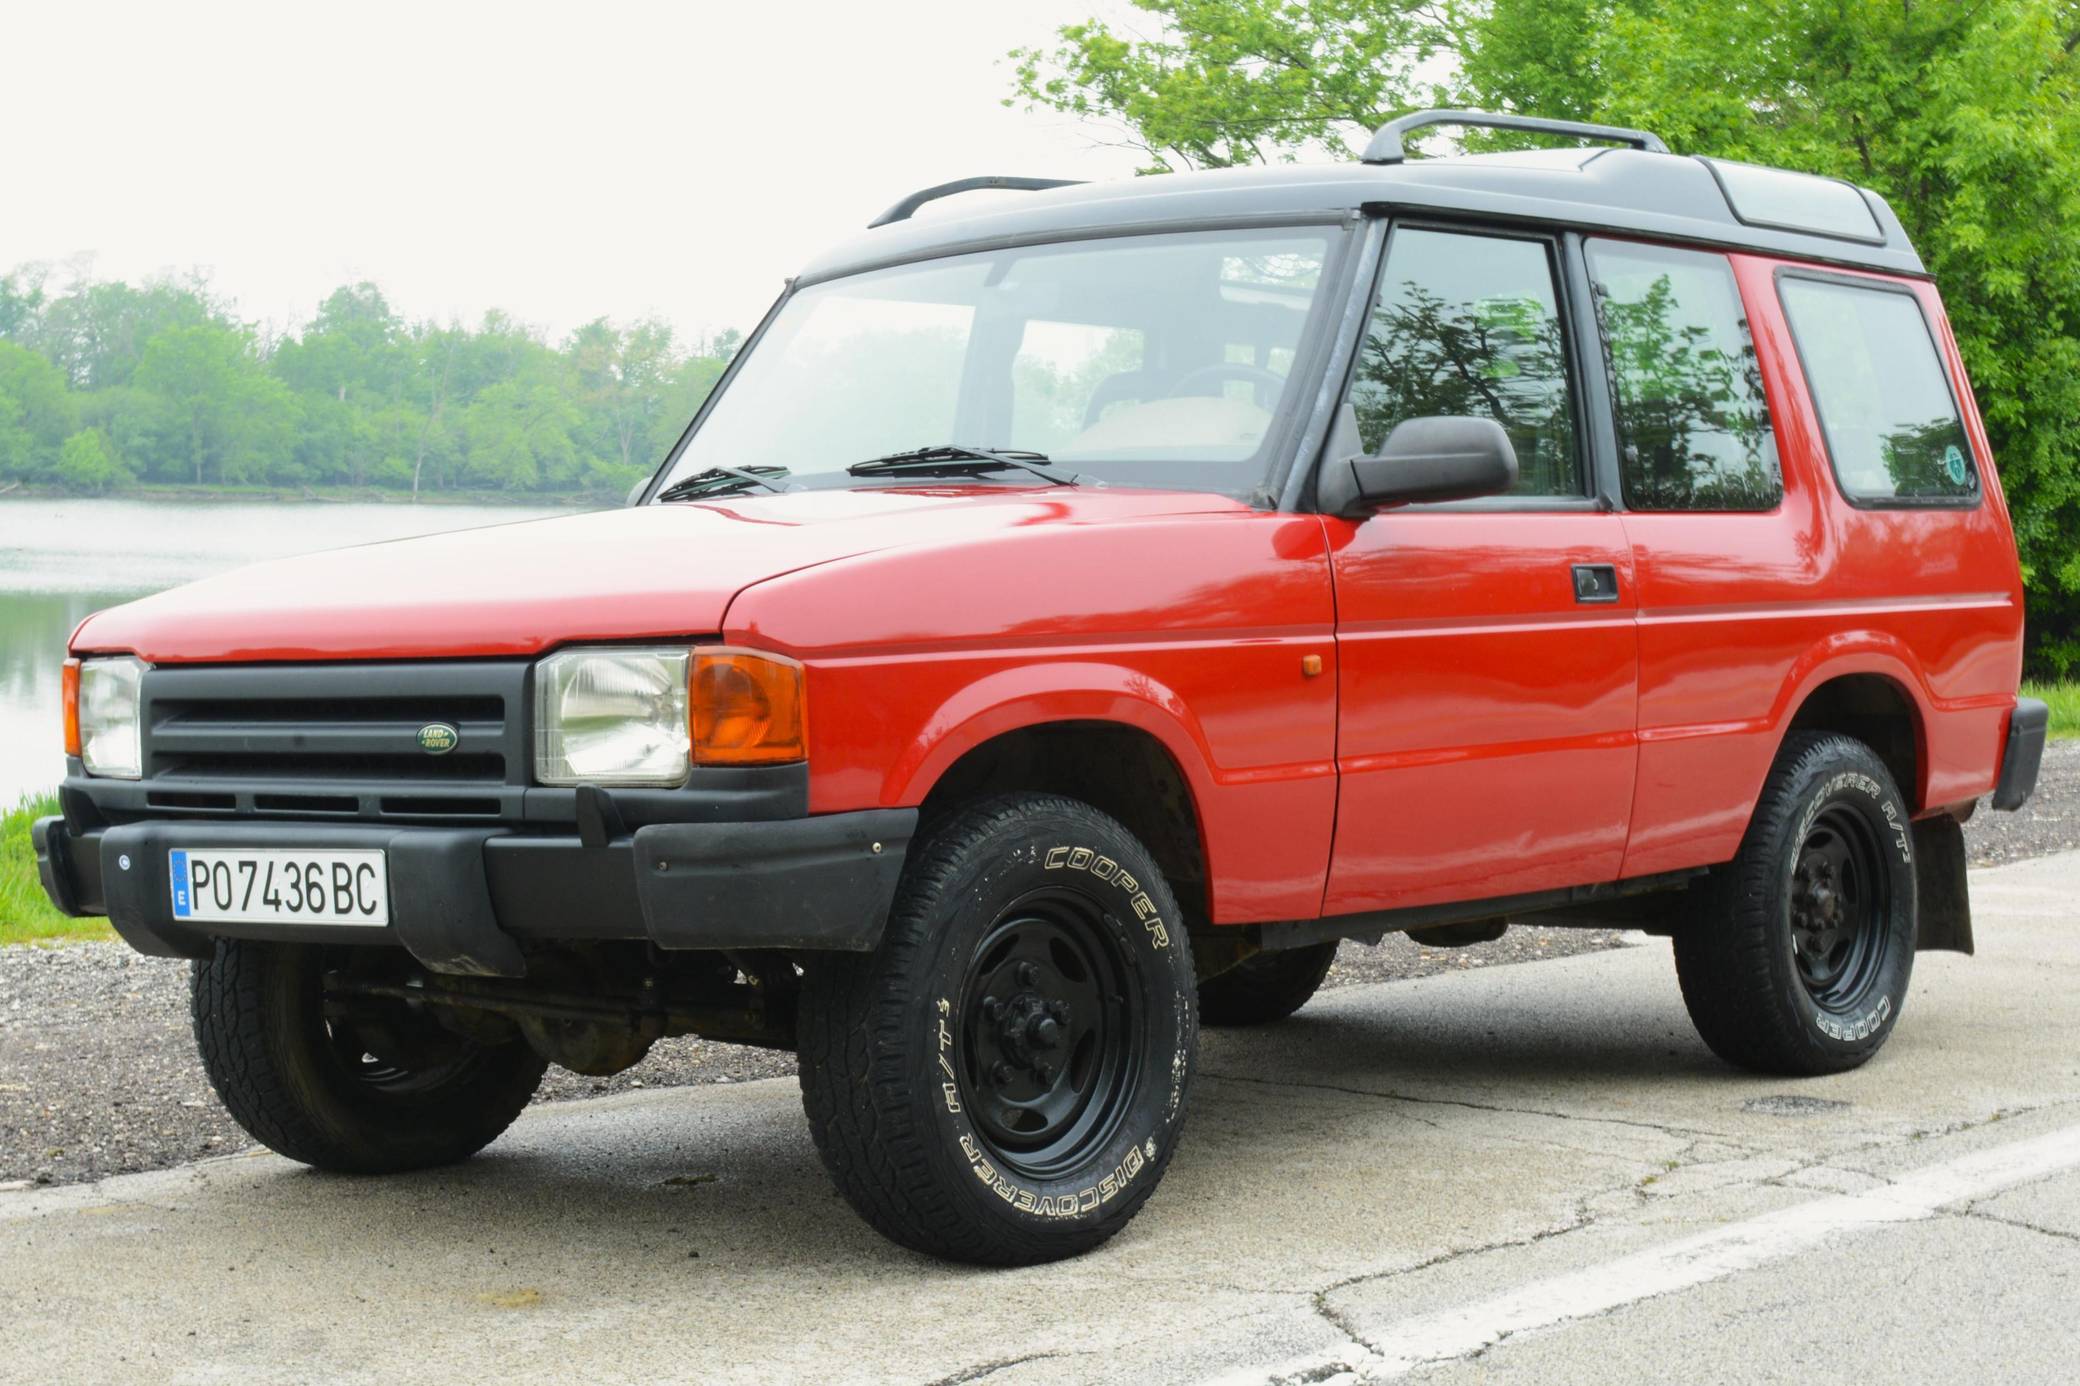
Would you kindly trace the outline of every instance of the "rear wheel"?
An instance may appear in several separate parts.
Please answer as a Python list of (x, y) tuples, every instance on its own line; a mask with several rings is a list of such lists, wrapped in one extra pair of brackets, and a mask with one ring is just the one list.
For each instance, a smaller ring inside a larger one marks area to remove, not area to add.
[(1885, 1043), (1903, 1005), (1914, 957), (1917, 901), (1908, 808), (1882, 761), (1865, 744), (1837, 734), (1797, 733), (1785, 741), (1735, 861), (1715, 872), (1706, 890), (1707, 912), (1674, 935), (1675, 955), (1683, 996), (1699, 1033), (1716, 1053), (1733, 1064), (1767, 1073), (1814, 1076), (1860, 1066)]
[(461, 1161), (493, 1140), (516, 1118), (537, 1088), (547, 1064), (523, 1042), (488, 1043), (466, 1037), (399, 1003), (326, 1001), (326, 972), (382, 964), (386, 956), (363, 949), (329, 949), (305, 945), (218, 940), (213, 957), (194, 966), (191, 994), (194, 1031), (207, 1076), (233, 1118), (262, 1144), (291, 1159), (323, 1169), (355, 1173), (388, 1173)]
[(913, 849), (882, 944), (872, 955), (817, 957), (804, 977), (799, 1024), (802, 1094), (817, 1146), (839, 1189), (870, 1224), (897, 1242), (934, 1255), (984, 1264), (1029, 1264), (1077, 1254), (1103, 1242), (1131, 1220), (1166, 1168), (1179, 1131), (1196, 1040), (1192, 963), (1175, 902), (1147, 851), (1118, 823), (1081, 802), (1020, 794), (981, 803), (936, 826)]
[(1305, 947), (1261, 952), (1198, 985), (1201, 1022), (1209, 1027), (1237, 1027), (1268, 1023), (1288, 1017), (1314, 996), (1334, 962), (1339, 944), (1333, 941)]

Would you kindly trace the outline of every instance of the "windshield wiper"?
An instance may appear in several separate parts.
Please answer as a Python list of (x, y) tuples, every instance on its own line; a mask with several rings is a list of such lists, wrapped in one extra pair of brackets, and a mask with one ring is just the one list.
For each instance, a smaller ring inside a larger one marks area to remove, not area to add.
[(854, 476), (915, 474), (966, 476), (1001, 470), (1024, 470), (1057, 485), (1079, 485), (1083, 477), (1048, 465), (1045, 454), (1023, 450), (992, 450), (957, 444), (941, 444), (908, 451), (893, 453), (856, 463), (845, 469)]
[(794, 488), (779, 481), (789, 474), (788, 469), (778, 466), (754, 466), (745, 469), (716, 465), (666, 486), (654, 499), (659, 503), (732, 494), (755, 486), (776, 493), (786, 493)]

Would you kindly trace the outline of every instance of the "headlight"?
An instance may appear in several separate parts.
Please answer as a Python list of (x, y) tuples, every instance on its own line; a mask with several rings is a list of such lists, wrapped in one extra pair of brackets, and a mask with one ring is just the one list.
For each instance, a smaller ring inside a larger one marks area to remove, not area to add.
[(79, 755), (88, 774), (102, 777), (135, 779), (141, 776), (141, 678), (146, 666), (134, 657), (87, 659), (66, 670), (70, 675), (76, 666), (76, 689), (67, 689), (67, 750)]
[(692, 764), (743, 766), (797, 762), (806, 757), (805, 669), (798, 661), (760, 651), (711, 647), (609, 647), (569, 649), (544, 659), (536, 670), (535, 769), (537, 782), (553, 785), (579, 784), (676, 785), (685, 780)]
[(571, 785), (585, 782), (637, 785), (680, 784), (690, 771), (688, 677), (691, 653), (687, 648), (616, 647), (568, 650), (543, 659), (536, 671), (535, 771), (542, 784)]

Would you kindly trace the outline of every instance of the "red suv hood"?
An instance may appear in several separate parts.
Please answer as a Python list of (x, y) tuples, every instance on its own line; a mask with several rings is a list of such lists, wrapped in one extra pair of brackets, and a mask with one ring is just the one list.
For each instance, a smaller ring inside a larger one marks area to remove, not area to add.
[(105, 611), (86, 620), (72, 638), (75, 652), (132, 652), (153, 663), (529, 655), (572, 641), (680, 637), (716, 633), (731, 599), (743, 588), (780, 574), (894, 546), (979, 540), (1013, 526), (1107, 522), (1154, 515), (1243, 508), (1219, 496), (1086, 488), (1013, 489), (991, 486), (812, 491), (693, 505), (648, 506), (518, 523), (343, 549), (254, 565)]

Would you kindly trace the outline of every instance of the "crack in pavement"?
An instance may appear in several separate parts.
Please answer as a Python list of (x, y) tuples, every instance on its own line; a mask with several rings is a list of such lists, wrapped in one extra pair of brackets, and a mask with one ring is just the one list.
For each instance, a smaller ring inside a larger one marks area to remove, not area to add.
[(1984, 1211), (1975, 1204), (1957, 1212), (1947, 1215), (1961, 1219), (1983, 1221), (2035, 1233), (2080, 1245), (2080, 1233), (2047, 1227), (2021, 1219)]
[[(1337, 1331), (1360, 1355), (1334, 1354), (1314, 1362), (1289, 1365), (1281, 1375), (1276, 1368), (1259, 1379), (1271, 1386), (1309, 1386), (1348, 1374), (1369, 1381), (1368, 1360), (1383, 1356), (1381, 1345), (1328, 1300), (1346, 1289), (1402, 1278), (1472, 1257), (1527, 1247), (1614, 1221), (1618, 1215), (1594, 1210), (1598, 1202), (1630, 1192), (1640, 1207), (1651, 1201), (1645, 1188), (1657, 1176), (1591, 1191), (1577, 1199), (1570, 1218), (1525, 1236), (1446, 1251), (1413, 1264), (1346, 1277), (1310, 1293), (1312, 1313)], [(1726, 1184), (1680, 1198), (1742, 1189), (1778, 1188), (1810, 1195), (1813, 1191), (1785, 1182), (1805, 1171), (1825, 1167), (1840, 1157), (1968, 1133), (2025, 1115), (2080, 1105), (2080, 1098), (2058, 1099), (2024, 1108), (2001, 1109), (1987, 1115), (1897, 1135), (1875, 1136), (1833, 1153), (1797, 1159), (1793, 1169), (1766, 1179), (1733, 1179)], [(2080, 1235), (1986, 1212), (1975, 1201), (1961, 1210), (1937, 1215), (1980, 1219), (2080, 1244)], [(1705, 1132), (1666, 1162), (1670, 1174), (1719, 1162), (1687, 1159), (1709, 1141), (1739, 1150), (1739, 1144)], [(1425, 1362), (1423, 1369), (1479, 1359), (1517, 1335), (1507, 1329), (1466, 1352)], [(1568, 1327), (1620, 1314), (1632, 1304), (1619, 1304), (1566, 1318)], [(1904, 1176), (1865, 1175), (1881, 1187), (1894, 1185)], [(1488, 1111), (1520, 1110), (1454, 1103)], [(1332, 1085), (1295, 1084), (1354, 1092)], [(1382, 1097), (1380, 1093), (1355, 1091), (1355, 1095)], [(2022, 1189), (2041, 1178), (2013, 1186)]]
[(1536, 1117), (1586, 1124), (1605, 1125), (1649, 1131), (1662, 1135), (1717, 1139), (1732, 1145), (1739, 1143), (1737, 1138), (1712, 1129), (1642, 1121), (1606, 1116), (1594, 1116), (1531, 1108), (1479, 1103), (1463, 1099), (1417, 1096), (1399, 1092), (1296, 1079), (1275, 1079), (1212, 1071), (1201, 1067), (1198, 1078), (1284, 1088), (1311, 1089), (1418, 1105), (1451, 1107), (1488, 1113)]
[(1062, 1352), (1047, 1351), (979, 1364), (932, 1380), (923, 1386), (966, 1386), (1015, 1367), (1037, 1361), (1058, 1359), (1076, 1355)]

